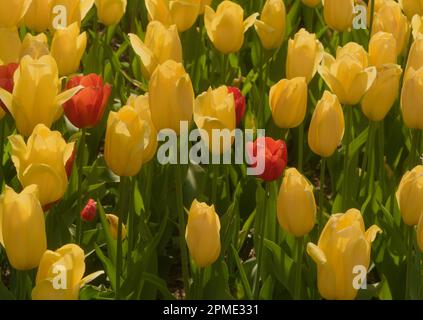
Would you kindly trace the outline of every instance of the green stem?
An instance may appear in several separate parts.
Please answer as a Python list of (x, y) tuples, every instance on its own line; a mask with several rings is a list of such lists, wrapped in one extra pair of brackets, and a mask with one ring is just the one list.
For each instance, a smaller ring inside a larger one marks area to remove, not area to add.
[(299, 127), (298, 144), (298, 171), (301, 172), (303, 171), (303, 162), (304, 144), (304, 123), (303, 121)]
[(204, 268), (197, 267), (196, 274), (196, 300), (201, 300), (203, 296), (203, 291), (204, 273)]
[(365, 172), (366, 172), (368, 163), (368, 158), (370, 146), (370, 138), (369, 140), (370, 134), (370, 121), (369, 123), (368, 132), (366, 144), (363, 157), (361, 168), (361, 173), (360, 173), (358, 186), (357, 193), (357, 199), (360, 195), (360, 192)]
[(369, 194), (372, 195), (374, 191), (374, 184), (375, 164), (374, 151), (375, 139), (375, 135), (376, 123), (372, 121), (370, 122), (369, 131), (369, 138), (368, 163), (369, 172), (368, 175), (368, 187), (367, 189)]
[(414, 245), (413, 241), (414, 231), (414, 227), (412, 226), (407, 226), (408, 242), (408, 247), (406, 259), (407, 261), (406, 285), (405, 296), (405, 300), (410, 300), (412, 299), (410, 287), (411, 283), (412, 264), (413, 250), (413, 245)]
[(297, 248), (296, 259), (296, 267), (295, 278), (294, 299), (296, 300), (300, 300), (301, 298), (301, 286), (302, 270), (303, 250), (304, 241), (304, 237), (302, 237), (296, 239)]
[(322, 230), (324, 223), (323, 219), (324, 217), (324, 188), (325, 178), (326, 162), (326, 158), (322, 157), (321, 159), (320, 180), (319, 201), (319, 217), (317, 235), (319, 235), (321, 230)]
[(221, 81), (220, 79), (221, 85), (226, 85), (226, 73), (227, 65), (228, 55), (224, 54), (222, 54), (221, 65)]
[(345, 105), (343, 110), (346, 110), (345, 123), (345, 145), (344, 166), (343, 170), (344, 176), (342, 190), (342, 206), (344, 210), (348, 209), (349, 202), (347, 198), (348, 197), (349, 169), (349, 153), (351, 138), (350, 133), (350, 129), (352, 117), (352, 106)]
[(212, 171), (212, 184), (211, 186), (212, 190), (211, 197), (211, 203), (216, 205), (218, 184), (219, 170), (219, 165), (217, 164), (210, 164)]
[[(384, 137), (384, 125), (383, 121), (379, 123), (378, 135), (379, 155), (379, 164), (380, 168), (379, 169), (379, 175), (381, 183), (382, 189), (384, 191), (385, 191), (386, 183), (385, 159), (385, 149), (384, 142), (385, 144)], [(385, 194), (385, 192), (382, 192), (382, 194)]]
[(409, 164), (408, 165), (409, 169), (411, 169), (415, 166), (416, 162), (416, 155), (417, 151), (416, 151), (418, 147), (417, 144), (418, 139), (417, 130), (412, 130), (410, 131), (411, 137), (411, 147), (409, 157), (409, 161), (408, 159)]
[[(135, 211), (134, 213), (133, 192), (134, 188), (135, 190), (135, 185), (137, 180), (134, 178), (131, 180), (129, 206), (128, 215), (129, 213), (128, 222), (128, 256), (130, 257), (133, 249), (135, 236), (136, 229), (134, 223), (134, 217)], [(132, 261), (129, 257), (128, 261)]]
[(86, 135), (86, 129), (82, 127), (81, 131), (81, 135), (80, 140), (78, 146), (78, 157), (77, 162), (78, 178), (78, 182), (77, 186), (78, 190), (77, 213), (78, 213), (76, 231), (76, 243), (81, 246), (83, 229), (82, 218), (80, 214), (83, 208), (83, 201), (84, 195), (82, 191), (83, 169), (83, 164), (85, 147)]

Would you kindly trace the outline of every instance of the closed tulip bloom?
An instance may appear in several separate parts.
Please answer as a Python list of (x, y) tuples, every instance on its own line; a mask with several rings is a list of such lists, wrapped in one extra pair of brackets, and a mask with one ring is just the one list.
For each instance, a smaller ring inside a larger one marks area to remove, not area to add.
[(30, 5), (32, 0), (12, 0), (8, 1), (0, 1), (0, 28), (4, 28), (17, 27), (20, 22), (24, 16), (28, 9)]
[(261, 14), (260, 19), (255, 21), (255, 28), (258, 35), (264, 48), (269, 50), (278, 48), (282, 43), (285, 33), (286, 15), (286, 11), (285, 6), (283, 0), (267, 0), (264, 6)]
[(323, 0), (324, 14), (324, 18), (327, 25), (331, 28), (339, 32), (347, 31), (352, 28), (352, 26), (354, 15), (354, 0)]
[(244, 11), (241, 6), (231, 1), (225, 0), (219, 4), (217, 10), (215, 11), (210, 7), (206, 5), (204, 17), (205, 25), (209, 39), (220, 53), (226, 54), (238, 52), (242, 47), (244, 40), (244, 34), (255, 22), (258, 13), (253, 14), (244, 21)]
[(364, 48), (362, 46), (355, 42), (349, 42), (342, 47), (338, 47), (336, 51), (336, 58), (339, 59), (344, 57), (345, 56), (349, 58), (354, 59), (360, 63), (363, 68), (364, 68), (368, 67), (369, 63), (369, 58), (368, 54)]
[(38, 124), (26, 144), (22, 136), (16, 135), (9, 137), (12, 149), (12, 160), (16, 169), (20, 183), (25, 187), (35, 183), (39, 188), (39, 197), (40, 201), (43, 206), (54, 202), (62, 198), (67, 188), (68, 183), (68, 179), (65, 168), (67, 161), (72, 155), (74, 147), (74, 143), (67, 144), (59, 131), (52, 131), (42, 124)]
[(423, 15), (423, 0), (399, 0), (399, 2), (404, 12), (410, 21), (415, 15), (419, 16)]
[(362, 110), (366, 117), (372, 121), (382, 121), (397, 99), (400, 85), (400, 81), (402, 70), (400, 66), (395, 64), (386, 64), (379, 68), (376, 79), (363, 98), (361, 106)]
[(185, 236), (190, 255), (198, 267), (203, 268), (211, 265), (218, 259), (221, 250), (220, 233), (220, 220), (218, 215), (215, 210), (214, 205), (209, 206), (205, 203), (201, 203), (196, 200), (194, 200), (192, 204), (188, 215), (188, 219)]
[(38, 59), (45, 55), (50, 55), (49, 51), (48, 42), (47, 36), (43, 33), (33, 36), (28, 32), (25, 36), (21, 47), (20, 56), (21, 60), (25, 55), (29, 55), (34, 59)]
[(168, 60), (157, 67), (152, 76), (149, 83), (149, 101), (152, 119), (155, 127), (158, 131), (165, 129), (172, 129), (179, 135), (181, 121), (186, 121), (190, 122), (192, 120), (194, 100), (194, 92), (190, 77), (186, 72), (182, 64), (171, 60)]
[(274, 121), (279, 128), (293, 128), (299, 126), (303, 121), (305, 117), (307, 105), (307, 85), (305, 77), (298, 77), (290, 80), (286, 79), (281, 80), (271, 87), (269, 95), (269, 103)]
[(302, 3), (307, 6), (313, 8), (319, 5), (322, 1), (323, 0), (301, 0)]
[(412, 31), (413, 36), (414, 40), (417, 40), (419, 37), (419, 35), (423, 35), (423, 16), (419, 16), (417, 15), (413, 17), (411, 21)]
[(423, 67), (423, 36), (419, 36), (411, 45), (408, 57), (406, 68), (406, 74), (412, 67), (412, 69), (417, 70)]
[[(63, 6), (65, 10), (66, 14), (66, 21), (60, 21), (61, 25), (57, 26), (57, 29), (67, 28), (71, 25), (76, 22), (80, 28), (81, 22), (94, 4), (94, 0), (53, 0), (53, 8), (61, 8), (57, 6)], [(52, 19), (54, 23), (54, 14)], [(56, 26), (53, 26), (53, 29), (56, 29)]]
[(42, 256), (47, 247), (44, 214), (38, 199), (38, 187), (34, 185), (30, 185), (18, 194), (11, 188), (7, 186), (5, 191), (0, 200), (0, 242), (5, 249), (10, 264), (17, 270), (29, 270), (35, 268), (39, 265)]
[(395, 64), (397, 60), (396, 47), (396, 41), (394, 37), (391, 33), (383, 32), (382, 31), (373, 35), (370, 40), (369, 45), (369, 64), (376, 67), (380, 67), (385, 64)]
[(317, 71), (318, 66), (323, 58), (324, 49), (322, 44), (317, 39), (315, 34), (311, 34), (302, 28), (295, 34), (294, 39), (290, 39), (288, 43), (288, 51), (286, 65), (286, 75), (289, 80), (296, 77), (305, 77), (308, 84), (312, 79)]
[(401, 95), (401, 108), (402, 112), (403, 120), (407, 127), (411, 129), (423, 129), (423, 97), (421, 93), (423, 90), (423, 67), (420, 67), (417, 71), (412, 68), (408, 69), (406, 73), (403, 81), (403, 85)]
[(162, 64), (168, 60), (172, 60), (176, 62), (182, 62), (182, 48), (181, 43), (177, 29), (175, 24), (169, 27), (164, 26), (160, 21), (153, 21), (148, 24), (144, 43), (141, 41), (139, 37), (134, 34), (129, 34), (131, 45), (135, 52), (140, 57), (141, 63), (141, 70), (144, 77), (148, 80), (159, 64)]
[(79, 300), (79, 292), (82, 287), (104, 273), (103, 271), (95, 272), (83, 278), (85, 271), (85, 255), (83, 250), (76, 244), (67, 244), (54, 251), (48, 250), (44, 252), (37, 273), (36, 280), (36, 284), (32, 292), (32, 300)]
[(52, 16), (53, 10), (53, 4), (54, 0), (32, 0), (31, 4), (28, 10), (25, 15), (24, 20), (25, 25), (30, 29), (38, 33), (46, 31), (50, 27), (51, 23)]
[(97, 9), (97, 15), (101, 23), (107, 26), (114, 25), (118, 24), (126, 12), (127, 0), (95, 0), (95, 4)]
[(102, 77), (96, 74), (92, 74), (85, 76), (76, 76), (70, 79), (67, 85), (68, 90), (79, 86), (85, 87), (63, 105), (65, 114), (71, 123), (78, 128), (90, 128), (95, 126), (100, 122), (102, 118), (111, 93), (111, 87), (108, 83), (104, 84)]
[(207, 133), (207, 137), (202, 137), (206, 145), (210, 151), (215, 154), (219, 154), (227, 151), (230, 147), (230, 145), (224, 145), (222, 136), (213, 136), (213, 130), (229, 130), (226, 132), (232, 133), (236, 126), (235, 102), (233, 94), (229, 93), (226, 86), (222, 86), (214, 90), (210, 87), (207, 92), (200, 94), (196, 99), (194, 105), (194, 120), (198, 128), (203, 130)]
[(423, 214), (421, 214), (417, 228), (417, 241), (420, 251), (423, 252)]
[(403, 220), (406, 225), (411, 226), (417, 225), (420, 217), (423, 211), (423, 203), (421, 200), (423, 196), (423, 165), (419, 165), (404, 174), (400, 182), (396, 195), (397, 200), (402, 217)]
[(308, 143), (312, 151), (322, 157), (329, 157), (334, 153), (341, 142), (344, 134), (345, 129), (344, 116), (342, 108), (336, 95), (332, 94), (328, 91), (325, 91), (321, 100), (317, 104), (312, 117), (308, 133)]
[(74, 73), (78, 70), (82, 56), (85, 51), (87, 42), (87, 37), (84, 31), (81, 35), (77, 23), (75, 23), (64, 29), (57, 30), (54, 34), (51, 46), (51, 54), (56, 60), (60, 76), (70, 75)]
[[(14, 74), (19, 65), (15, 63), (11, 63), (13, 64), (4, 65), (0, 66), (0, 88), (2, 88), (8, 92), (11, 93), (13, 92), (14, 84)], [(5, 113), (7, 110), (6, 106), (0, 101), (0, 119), (4, 118)]]
[(236, 87), (227, 87), (229, 93), (232, 93), (235, 101), (236, 124), (238, 126), (241, 122), (245, 114), (246, 108), (246, 102), (245, 98), (240, 90)]
[(277, 203), (277, 216), (279, 224), (283, 229), (296, 237), (302, 237), (310, 232), (314, 227), (316, 219), (316, 205), (312, 185), (294, 168), (290, 168), (285, 171), (285, 175), (280, 188)]
[(144, 146), (148, 140), (148, 135), (146, 134), (147, 126), (146, 121), (142, 120), (137, 111), (133, 108), (129, 106), (125, 106), (117, 112), (110, 112), (107, 124), (104, 155), (107, 165), (116, 175), (129, 177), (134, 176), (140, 171), (143, 161)]
[(307, 248), (307, 252), (317, 265), (317, 275), (318, 289), (322, 298), (330, 300), (350, 300), (355, 299), (358, 290), (354, 288), (354, 279), (357, 275), (355, 268), (357, 266), (362, 266), (368, 270), (370, 263), (371, 244), (381, 230), (378, 226), (373, 225), (366, 231), (363, 219), (359, 210), (355, 209), (350, 209), (344, 214), (333, 214), (325, 226), (320, 236), (317, 246), (312, 243), (308, 243)]
[(87, 203), (83, 209), (80, 214), (82, 220), (88, 222), (92, 222), (94, 219), (96, 215), (97, 210), (96, 203), (93, 199), (89, 199)]
[(151, 113), (149, 103), (149, 99), (148, 94), (141, 96), (137, 96), (131, 95), (127, 102), (127, 104), (135, 109), (138, 113), (142, 120), (144, 120), (147, 124), (148, 141), (146, 140), (144, 145), (143, 160), (143, 164), (147, 163), (152, 160), (156, 153), (158, 146), (157, 134), (158, 134), (151, 117)]
[[(117, 240), (118, 236), (118, 224), (119, 220), (118, 216), (117, 216), (113, 214), (106, 214), (106, 218), (109, 224), (109, 229), (111, 236), (114, 240)], [(124, 224), (122, 224), (122, 238), (121, 236), (122, 242), (125, 238), (126, 240), (127, 233), (126, 228)]]
[(0, 28), (0, 63), (5, 64), (16, 63), (20, 62), (19, 61), (21, 46), (21, 42), (18, 31), (16, 27), (12, 27), (10, 28)]

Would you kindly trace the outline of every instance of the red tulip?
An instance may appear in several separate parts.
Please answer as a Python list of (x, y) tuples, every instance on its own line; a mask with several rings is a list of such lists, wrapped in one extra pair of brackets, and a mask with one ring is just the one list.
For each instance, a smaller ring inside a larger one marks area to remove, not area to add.
[[(9, 64), (0, 66), (0, 87), (11, 93), (13, 92), (14, 82), (14, 81), (13, 77), (16, 70), (19, 66), (19, 64), (13, 63)], [(1, 100), (0, 101), (0, 107), (3, 108), (7, 113), (7, 110), (5, 106)]]
[(111, 92), (111, 86), (108, 84), (104, 84), (101, 76), (95, 74), (91, 74), (86, 76), (76, 76), (69, 80), (67, 87), (69, 89), (80, 85), (85, 88), (80, 91), (71, 99), (64, 104), (64, 111), (66, 116), (75, 127), (82, 128), (89, 128), (93, 127), (101, 120)]
[[(281, 175), (287, 164), (287, 148), (285, 142), (282, 140), (276, 140), (276, 141), (269, 137), (260, 137), (253, 143), (250, 142), (247, 146), (247, 151), (250, 158), (257, 157), (258, 152), (265, 152), (264, 156), (265, 162), (264, 172), (258, 177), (266, 181), (270, 181), (277, 180)], [(251, 166), (254, 168), (258, 165), (254, 162)]]
[(88, 222), (92, 222), (94, 219), (96, 215), (97, 208), (96, 207), (96, 203), (93, 199), (89, 199), (86, 205), (82, 211), (81, 212), (81, 216), (82, 220)]
[(228, 92), (233, 94), (235, 102), (236, 121), (237, 125), (239, 125), (244, 116), (246, 109), (246, 103), (245, 98), (237, 87), (228, 87)]

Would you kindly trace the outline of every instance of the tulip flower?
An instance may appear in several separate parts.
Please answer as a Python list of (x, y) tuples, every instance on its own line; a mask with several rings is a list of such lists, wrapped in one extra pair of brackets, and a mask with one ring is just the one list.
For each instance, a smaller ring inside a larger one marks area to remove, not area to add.
[(85, 51), (87, 41), (87, 37), (85, 32), (81, 34), (77, 23), (74, 23), (66, 28), (58, 30), (54, 33), (51, 48), (51, 54), (56, 60), (60, 76), (70, 75), (78, 70), (82, 56)]
[(229, 93), (227, 86), (222, 86), (214, 90), (210, 87), (207, 92), (202, 93), (196, 98), (194, 106), (194, 120), (198, 128), (199, 128), (207, 132), (207, 137), (202, 137), (210, 152), (217, 154), (226, 152), (231, 147), (227, 145), (223, 145), (223, 137), (219, 135), (218, 137), (213, 136), (213, 130), (227, 130), (231, 135), (236, 126), (236, 118), (234, 100), (233, 94)]
[[(13, 77), (16, 70), (19, 66), (19, 65), (15, 63), (11, 63), (11, 64), (0, 66), (0, 88), (2, 88), (8, 92), (12, 94), (14, 86), (14, 81)], [(6, 106), (0, 101), (0, 119), (4, 118), (5, 112), (7, 110)]]
[(379, 68), (376, 79), (363, 98), (361, 106), (364, 114), (372, 121), (379, 121), (383, 120), (397, 99), (398, 95), (402, 70), (400, 66), (395, 64), (386, 64)]
[(312, 117), (308, 134), (308, 143), (312, 151), (322, 157), (329, 157), (334, 153), (341, 142), (345, 131), (344, 116), (342, 108), (336, 95), (332, 94), (328, 91), (325, 91), (321, 100), (317, 104)]
[(255, 22), (258, 13), (254, 13), (245, 20), (243, 20), (244, 15), (244, 11), (241, 6), (231, 1), (225, 0), (219, 4), (217, 10), (215, 11), (210, 7), (206, 5), (204, 17), (206, 30), (209, 38), (218, 51), (224, 54), (234, 53), (240, 50), (244, 41), (244, 34)]
[(290, 39), (288, 43), (288, 51), (286, 65), (286, 74), (288, 79), (292, 79), (296, 77), (305, 77), (308, 84), (317, 72), (317, 68), (323, 58), (324, 49), (322, 44), (317, 39), (315, 34), (311, 34), (302, 28), (295, 34), (294, 39)]
[(359, 210), (355, 209), (350, 209), (343, 214), (333, 214), (325, 226), (320, 236), (317, 247), (314, 243), (308, 243), (307, 248), (307, 252), (316, 263), (318, 269), (317, 274), (318, 288), (322, 297), (329, 300), (351, 300), (355, 298), (358, 290), (353, 281), (357, 275), (355, 269), (357, 266), (361, 266), (368, 270), (370, 263), (370, 259), (371, 243), (375, 240), (376, 236), (381, 230), (378, 226), (373, 225), (366, 231), (363, 219)]
[(10, 28), (0, 28), (0, 63), (7, 64), (14, 63), (18, 63), (20, 54), (21, 46), (21, 42), (18, 31), (16, 27), (12, 27)]
[(423, 214), (421, 214), (417, 228), (417, 241), (420, 251), (423, 252)]
[(11, 188), (7, 186), (5, 191), (0, 200), (0, 243), (5, 249), (10, 264), (17, 270), (29, 270), (35, 268), (39, 265), (42, 256), (47, 247), (44, 214), (38, 199), (38, 187), (34, 185), (28, 185), (22, 192), (18, 194)]
[(280, 188), (277, 203), (277, 216), (280, 226), (286, 231), (298, 238), (302, 237), (310, 232), (314, 227), (316, 219), (316, 205), (312, 186), (294, 167), (286, 170), (285, 175)]
[(423, 36), (421, 36), (416, 39), (411, 45), (408, 57), (405, 74), (407, 74), (412, 67), (415, 71), (423, 67)]
[(214, 205), (209, 206), (205, 203), (198, 202), (195, 198), (188, 213), (188, 220), (186, 228), (185, 238), (187, 243), (190, 255), (198, 267), (203, 268), (211, 265), (218, 259), (221, 250), (220, 233), (220, 220), (218, 215), (215, 210)]
[[(94, 4), (94, 0), (53, 0), (53, 4), (52, 7), (54, 8), (58, 6), (63, 6), (66, 11), (66, 15), (67, 21), (61, 22), (63, 23), (63, 25), (57, 26), (52, 26), (55, 30), (69, 27), (71, 25), (76, 22), (80, 28), (81, 22)], [(55, 17), (53, 15), (53, 23)]]
[(135, 52), (140, 57), (141, 63), (141, 70), (144, 77), (148, 80), (159, 64), (162, 64), (168, 60), (172, 60), (179, 63), (182, 62), (182, 48), (180, 39), (175, 25), (166, 28), (160, 21), (153, 21), (148, 24), (144, 43), (141, 41), (139, 37), (134, 34), (129, 34), (131, 45)]
[(104, 84), (101, 77), (95, 74), (91, 74), (86, 76), (76, 76), (70, 79), (67, 85), (68, 90), (79, 86), (85, 87), (64, 104), (64, 113), (71, 123), (78, 128), (90, 128), (96, 126), (101, 120), (111, 92), (111, 87), (108, 83)]
[(145, 3), (148, 13), (149, 22), (156, 20), (167, 26), (175, 24), (179, 32), (185, 31), (191, 28), (195, 22), (200, 12), (200, 0), (174, 0), (170, 1), (166, 0), (146, 0)]
[(302, 3), (307, 6), (313, 8), (319, 5), (322, 1), (323, 0), (301, 0)]
[(327, 25), (331, 28), (339, 32), (346, 31), (352, 28), (352, 26), (354, 15), (354, 0), (323, 0), (324, 14), (324, 18)]
[(95, 272), (83, 278), (85, 271), (85, 257), (84, 252), (80, 247), (75, 244), (67, 244), (54, 251), (48, 250), (44, 252), (38, 270), (36, 278), (36, 284), (32, 292), (32, 300), (79, 300), (79, 292), (82, 287), (104, 273), (103, 271)]
[(423, 204), (421, 200), (423, 196), (423, 165), (419, 165), (404, 174), (400, 182), (396, 195), (397, 200), (404, 223), (409, 226), (413, 226), (418, 224), (421, 215), (423, 211)]
[(267, 0), (263, 8), (260, 19), (255, 21), (255, 28), (258, 35), (264, 48), (269, 50), (273, 49), (277, 49), (282, 43), (285, 33), (286, 15), (286, 11), (285, 6), (283, 0)]
[(53, 8), (53, 4), (54, 0), (32, 0), (31, 4), (28, 10), (25, 15), (24, 20), (25, 25), (30, 29), (38, 33), (46, 31), (50, 27), (52, 18)]
[(47, 36), (43, 33), (38, 34), (37, 36), (33, 36), (29, 33), (27, 33), (24, 38), (21, 48), (20, 53), (20, 60), (26, 55), (30, 56), (36, 60), (40, 58), (45, 55), (50, 55), (49, 51), (48, 42)]
[(307, 87), (306, 78), (302, 77), (298, 77), (290, 80), (286, 79), (281, 80), (271, 87), (269, 95), (269, 103), (274, 121), (279, 128), (293, 128), (299, 126), (303, 121), (305, 117), (307, 105)]
[(417, 40), (419, 37), (419, 35), (423, 35), (423, 17), (417, 15), (413, 17), (411, 21), (412, 32), (414, 40)]
[(127, 4), (127, 0), (95, 0), (95, 5), (97, 9), (97, 15), (101, 23), (107, 26), (114, 25), (118, 24), (124, 15), (126, 11)]
[(94, 219), (96, 215), (97, 207), (96, 208), (96, 203), (93, 199), (89, 199), (86, 205), (83, 209), (80, 214), (82, 220), (88, 222), (92, 222)]
[(385, 64), (393, 64), (397, 62), (396, 45), (396, 41), (393, 35), (390, 33), (380, 31), (373, 35), (370, 40), (369, 45), (369, 63), (371, 66), (380, 67)]
[[(274, 140), (269, 137), (259, 137), (254, 143), (250, 143), (246, 146), (249, 158), (260, 158), (259, 154), (264, 152), (264, 172), (258, 177), (265, 181), (273, 181), (279, 179), (287, 164), (287, 148), (285, 142), (282, 140)], [(252, 163), (251, 167), (255, 168), (257, 165), (257, 163)]]
[(19, 180), (24, 187), (34, 184), (39, 187), (39, 198), (42, 205), (46, 205), (54, 202), (62, 198), (67, 188), (68, 183), (68, 179), (65, 168), (67, 161), (72, 155), (74, 147), (74, 143), (66, 144), (59, 131), (52, 131), (43, 124), (38, 124), (26, 144), (22, 136), (18, 135), (14, 135), (8, 138), (12, 148), (12, 160), (15, 166)]
[[(118, 225), (119, 219), (116, 215), (112, 214), (106, 214), (106, 218), (109, 224), (110, 230), (111, 235), (114, 240), (117, 240), (118, 236)], [(122, 224), (122, 242), (126, 237), (127, 233), (126, 228), (124, 224)]]
[(401, 95), (401, 108), (402, 112), (403, 120), (407, 127), (411, 129), (423, 129), (423, 109), (421, 108), (423, 101), (423, 97), (421, 93), (423, 89), (423, 67), (420, 67), (417, 71), (412, 68), (407, 69), (403, 82), (403, 85)]
[(399, 4), (400, 4), (402, 9), (410, 21), (415, 15), (422, 16), (423, 14), (423, 0), (398, 0)]
[(200, 15), (204, 14), (205, 8), (205, 6), (210, 6), (212, 1), (213, 0), (200, 0), (200, 9), (199, 13)]
[(9, 1), (0, 1), (0, 28), (9, 28), (18, 26), (18, 25), (24, 16), (28, 9), (31, 4), (31, 0), (15, 0), (11, 2)]
[(236, 124), (238, 126), (241, 122), (245, 114), (246, 108), (246, 102), (245, 98), (240, 90), (236, 87), (227, 87), (229, 93), (232, 93), (235, 101)]
[(107, 124), (104, 155), (108, 167), (117, 175), (126, 177), (135, 176), (139, 171), (143, 163), (144, 146), (148, 143), (148, 123), (141, 118), (136, 110), (129, 106), (124, 106), (117, 112), (110, 112)]
[[(194, 92), (190, 77), (186, 72), (182, 64), (168, 59), (167, 61), (159, 65), (153, 73), (149, 83), (149, 101), (152, 119), (155, 127), (158, 131), (169, 128), (180, 134), (180, 121), (191, 121), (193, 113), (194, 97)], [(168, 94), (163, 94), (164, 91)]]

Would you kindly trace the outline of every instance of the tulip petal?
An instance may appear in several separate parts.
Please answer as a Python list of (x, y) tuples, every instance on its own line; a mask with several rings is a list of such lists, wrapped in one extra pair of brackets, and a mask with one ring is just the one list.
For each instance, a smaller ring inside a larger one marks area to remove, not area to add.
[(94, 280), (101, 275), (105, 273), (102, 269), (101, 271), (99, 271), (92, 273), (89, 275), (83, 278), (80, 282), (80, 287), (82, 287), (86, 284)]
[(253, 26), (256, 21), (258, 16), (259, 16), (259, 13), (255, 13), (251, 15), (243, 22), (244, 30), (245, 33), (251, 26)]
[(321, 266), (321, 265), (325, 265), (327, 263), (327, 259), (325, 254), (319, 247), (314, 244), (310, 242), (309, 242), (306, 249), (308, 254), (315, 262), (317, 264)]
[(80, 7), (81, 16), (81, 20), (83, 20), (89, 11), (92, 7), (94, 3), (94, 0), (81, 0)]
[(204, 17), (204, 21), (206, 29), (208, 36), (212, 42), (214, 41), (213, 28), (213, 21), (215, 18), (216, 14), (215, 12), (210, 6), (206, 5), (205, 8)]
[(12, 108), (13, 95), (11, 93), (0, 87), (0, 99), (4, 104), (9, 111), (11, 112)]
[(365, 237), (367, 241), (371, 243), (372, 242), (374, 241), (378, 233), (382, 233), (383, 231), (376, 225), (372, 225), (365, 233)]
[(38, 283), (32, 291), (32, 299), (35, 300), (78, 300), (79, 296), (79, 286), (75, 286), (71, 288), (67, 289), (55, 289), (53, 286), (52, 280), (48, 279), (44, 279)]
[(131, 45), (135, 52), (140, 58), (142, 63), (146, 69), (147, 69), (149, 74), (151, 75), (158, 63), (156, 58), (155, 58), (154, 54), (141, 40), (137, 35), (133, 34), (128, 34), (129, 37)]
[(57, 96), (55, 101), (58, 106), (59, 104), (59, 106), (63, 104), (69, 100), (81, 90), (84, 89), (84, 86), (79, 85), (79, 86), (69, 89), (61, 93)]

